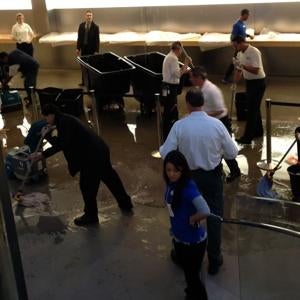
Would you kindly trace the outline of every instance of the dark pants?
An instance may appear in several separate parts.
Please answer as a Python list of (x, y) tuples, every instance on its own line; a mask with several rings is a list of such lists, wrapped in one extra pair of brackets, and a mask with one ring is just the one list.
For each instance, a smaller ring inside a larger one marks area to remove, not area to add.
[(258, 79), (256, 80), (246, 80), (246, 93), (248, 105), (247, 121), (245, 131), (243, 136), (245, 139), (252, 140), (253, 138), (263, 136), (263, 128), (260, 108), (262, 99), (266, 88), (265, 83), (265, 79)]
[(32, 102), (31, 91), (30, 87), (36, 87), (37, 79), (37, 78), (39, 67), (37, 66), (33, 68), (30, 71), (23, 74), (24, 78), (24, 87), (26, 90), (28, 99), (31, 104)]
[[(196, 183), (198, 188), (207, 202), (211, 212), (212, 213), (222, 217), (223, 215), (223, 191), (222, 168), (222, 164), (221, 164), (213, 170), (207, 171), (200, 169), (192, 171), (193, 178)], [(210, 263), (219, 262), (221, 255), (221, 222), (219, 219), (212, 217), (208, 217), (207, 220), (208, 244), (207, 246), (208, 258)]]
[(102, 166), (92, 165), (88, 165), (83, 168), (80, 172), (80, 187), (85, 205), (84, 212), (88, 215), (93, 217), (97, 216), (98, 212), (97, 203), (97, 199), (96, 199), (99, 187), (101, 181), (103, 181), (115, 198), (120, 208), (126, 210), (131, 209), (132, 205), (130, 197), (126, 192), (122, 182), (119, 176), (112, 166), (109, 157), (106, 163)]
[(27, 43), (23, 42), (25, 43), (16, 43), (16, 48), (22, 51), (31, 56), (33, 56), (33, 47), (32, 43)]
[[(236, 160), (237, 159), (233, 159), (229, 160), (225, 160), (226, 163), (230, 171), (230, 173), (235, 174), (240, 173), (240, 169)], [(228, 131), (231, 137), (232, 134), (231, 121), (228, 117), (229, 116), (226, 116), (220, 119), (220, 120), (224, 125)]]
[(177, 259), (184, 271), (186, 283), (187, 283), (187, 288), (185, 289), (188, 299), (203, 300), (208, 299), (207, 294), (205, 287), (201, 281), (199, 274), (201, 270), (201, 267), (206, 248), (207, 240), (205, 240), (199, 244), (187, 245), (174, 241), (173, 241)]
[(167, 89), (168, 93), (167, 95), (162, 97), (162, 103), (164, 107), (163, 116), (162, 114), (163, 126), (163, 140), (165, 141), (173, 125), (178, 119), (177, 97), (178, 93), (178, 85), (168, 84), (166, 84), (165, 88), (164, 86), (162, 87)]

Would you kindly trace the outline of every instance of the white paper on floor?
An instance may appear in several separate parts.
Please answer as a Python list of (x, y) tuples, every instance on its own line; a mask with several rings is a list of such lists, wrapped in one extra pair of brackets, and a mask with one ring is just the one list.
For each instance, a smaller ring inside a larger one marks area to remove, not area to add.
[(48, 204), (50, 199), (48, 195), (43, 193), (37, 192), (32, 192), (34, 193), (27, 194), (23, 196), (20, 197), (21, 201), (20, 200), (19, 205), (25, 206), (28, 207), (37, 207), (41, 205), (42, 204)]

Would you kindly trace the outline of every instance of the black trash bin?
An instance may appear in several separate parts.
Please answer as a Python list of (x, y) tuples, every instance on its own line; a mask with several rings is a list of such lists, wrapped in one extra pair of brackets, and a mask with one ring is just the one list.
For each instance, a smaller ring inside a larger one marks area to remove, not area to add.
[(101, 107), (106, 104), (110, 104), (112, 102), (123, 102), (123, 95), (129, 92), (130, 86), (130, 72), (136, 68), (126, 60), (112, 52), (108, 52), (108, 53), (78, 57), (78, 61), (82, 66), (84, 70), (84, 80), (88, 87), (89, 90), (94, 88), (98, 106)]
[(64, 89), (53, 87), (48, 87), (43, 89), (37, 90), (39, 97), (41, 108), (45, 105), (50, 103), (58, 106), (63, 113), (67, 113), (77, 117), (81, 116), (83, 113), (83, 89), (78, 88), (76, 89)]
[[(141, 104), (141, 111), (146, 113), (152, 110), (155, 106), (155, 98), (154, 93), (161, 93), (161, 85), (163, 77), (162, 74), (162, 68), (164, 59), (166, 55), (159, 52), (150, 52), (141, 54), (125, 56), (125, 59), (132, 63), (136, 68), (131, 77), (131, 82), (133, 89), (134, 94), (136, 98)], [(178, 94), (182, 93), (181, 92), (182, 87), (180, 84), (180, 89), (178, 90)], [(184, 64), (180, 63), (178, 64), (181, 66)]]
[(291, 188), (294, 198), (293, 200), (297, 202), (300, 202), (300, 164), (296, 164), (296, 165), (289, 166), (287, 169), (288, 173), (289, 173), (290, 179)]

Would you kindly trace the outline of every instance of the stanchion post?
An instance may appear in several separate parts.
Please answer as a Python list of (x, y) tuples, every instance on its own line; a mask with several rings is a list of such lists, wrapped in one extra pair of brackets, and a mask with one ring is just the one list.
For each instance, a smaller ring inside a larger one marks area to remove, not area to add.
[(33, 118), (36, 122), (37, 121), (39, 117), (39, 113), (37, 99), (35, 91), (35, 89), (32, 85), (30, 88), (31, 97), (32, 101), (33, 114)]
[(266, 142), (267, 160), (267, 164), (270, 166), (272, 162), (272, 154), (271, 135), (271, 99), (269, 98), (265, 100), (266, 106)]
[(158, 150), (156, 151), (152, 151), (151, 156), (155, 158), (161, 158), (159, 151), (159, 149), (163, 141), (162, 130), (162, 121), (160, 105), (160, 95), (161, 94), (157, 93), (153, 96), (155, 96), (156, 110), (156, 119), (158, 143)]
[(96, 133), (100, 136), (100, 124), (98, 116), (97, 101), (96, 103), (95, 91), (93, 90), (91, 90), (89, 91), (92, 99), (92, 109), (93, 121), (95, 129), (96, 129)]
[(2, 141), (0, 141), (0, 197), (0, 208), (4, 219), (6, 235), (5, 235), (10, 253), (11, 261), (13, 269), (14, 277), (18, 294), (20, 300), (28, 300), (25, 280), (21, 256), (18, 241), (16, 227), (12, 207), (9, 189), (6, 175), (5, 173), (3, 155)]

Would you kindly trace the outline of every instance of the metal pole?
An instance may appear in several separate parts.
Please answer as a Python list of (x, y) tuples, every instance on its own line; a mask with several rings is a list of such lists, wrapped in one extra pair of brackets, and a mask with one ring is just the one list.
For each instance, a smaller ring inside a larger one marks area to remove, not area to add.
[(100, 137), (100, 125), (98, 116), (97, 101), (96, 103), (95, 91), (93, 90), (88, 91), (90, 92), (92, 100), (92, 110), (93, 120), (94, 126), (96, 130), (96, 132)]
[(162, 119), (161, 115), (160, 100), (160, 95), (161, 94), (157, 93), (155, 95), (156, 109), (157, 123), (157, 127), (158, 145), (158, 149), (161, 146), (162, 142)]
[(158, 150), (154, 151), (151, 152), (151, 156), (154, 158), (161, 158), (159, 151), (159, 147), (160, 147), (163, 141), (162, 128), (162, 121), (160, 105), (160, 95), (161, 94), (157, 93), (153, 96), (155, 96), (156, 110), (156, 118), (158, 143)]
[(2, 142), (0, 142), (0, 197), (1, 210), (2, 208), (6, 232), (6, 238), (10, 252), (13, 268), (18, 294), (20, 300), (28, 300), (25, 280), (24, 275), (22, 262), (20, 252), (17, 235), (16, 227), (11, 203), (11, 199), (7, 180), (4, 167), (3, 158), (2, 146)]
[(272, 154), (271, 135), (271, 99), (267, 98), (269, 99), (266, 99), (266, 143), (267, 159), (267, 163), (270, 167), (271, 169), (272, 158)]
[(33, 118), (36, 122), (37, 121), (39, 117), (39, 113), (37, 99), (34, 87), (32, 86), (30, 87), (31, 95), (33, 110)]

